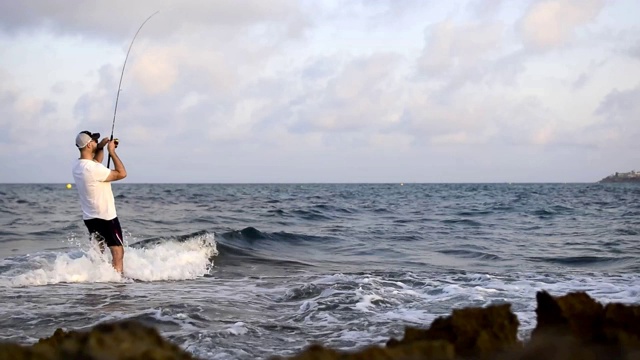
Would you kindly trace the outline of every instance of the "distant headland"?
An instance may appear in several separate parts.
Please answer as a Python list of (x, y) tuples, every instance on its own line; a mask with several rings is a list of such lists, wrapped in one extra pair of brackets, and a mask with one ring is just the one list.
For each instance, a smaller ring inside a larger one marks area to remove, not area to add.
[(608, 176), (599, 181), (601, 183), (619, 183), (636, 182), (640, 183), (640, 172), (633, 170), (629, 172), (623, 173), (617, 172), (614, 174)]

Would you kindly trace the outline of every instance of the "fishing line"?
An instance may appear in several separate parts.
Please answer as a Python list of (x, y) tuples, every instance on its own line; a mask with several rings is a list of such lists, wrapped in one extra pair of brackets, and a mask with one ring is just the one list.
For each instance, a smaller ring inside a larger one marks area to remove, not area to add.
[[(118, 104), (119, 96), (121, 90), (121, 86), (126, 65), (132, 46), (138, 34), (147, 21), (151, 19), (155, 15), (160, 11), (156, 11), (156, 12), (149, 16), (141, 25), (135, 34), (131, 42), (126, 55), (122, 70), (117, 92), (114, 111), (112, 126), (111, 130), (110, 141), (114, 141), (113, 136), (115, 123)], [(111, 154), (109, 154), (107, 166), (109, 168), (110, 166)], [(118, 139), (115, 140), (116, 148), (118, 144)]]

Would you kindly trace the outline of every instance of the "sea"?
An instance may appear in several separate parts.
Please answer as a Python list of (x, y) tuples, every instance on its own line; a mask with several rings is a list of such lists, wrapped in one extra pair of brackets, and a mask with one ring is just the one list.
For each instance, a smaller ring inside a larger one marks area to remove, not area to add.
[(62, 184), (0, 184), (0, 340), (28, 345), (51, 335), (58, 328), (83, 331), (103, 322), (133, 319), (157, 329), (166, 338), (200, 359), (265, 359), (275, 355), (290, 356), (315, 343), (350, 352), (368, 345), (384, 345), (389, 338), (401, 338), (406, 326), (427, 328), (435, 318), (449, 315), (453, 309), (508, 303), (520, 321), (519, 337), (525, 341), (535, 326), (535, 293), (544, 290), (555, 296), (582, 290), (602, 303), (640, 304), (640, 184), (507, 184), (132, 184), (113, 183), (118, 216), (125, 234), (124, 278), (113, 270), (109, 253), (102, 253), (92, 245), (82, 220), (77, 191)]

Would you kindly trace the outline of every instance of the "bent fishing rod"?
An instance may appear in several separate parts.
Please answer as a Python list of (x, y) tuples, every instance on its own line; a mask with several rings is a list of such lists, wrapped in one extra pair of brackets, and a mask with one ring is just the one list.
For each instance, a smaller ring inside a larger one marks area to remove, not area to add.
[[(156, 12), (149, 16), (140, 26), (134, 36), (131, 42), (126, 55), (122, 70), (117, 92), (114, 111), (112, 126), (111, 130), (110, 141), (114, 141), (113, 135), (115, 123), (118, 104), (119, 96), (121, 90), (121, 86), (126, 65), (131, 49), (136, 38), (138, 34), (142, 28), (146, 23), (148, 21), (155, 15), (160, 11), (156, 11)], [(108, 159), (107, 168), (110, 168), (111, 154), (109, 154)], [(115, 139), (116, 148), (119, 141)]]

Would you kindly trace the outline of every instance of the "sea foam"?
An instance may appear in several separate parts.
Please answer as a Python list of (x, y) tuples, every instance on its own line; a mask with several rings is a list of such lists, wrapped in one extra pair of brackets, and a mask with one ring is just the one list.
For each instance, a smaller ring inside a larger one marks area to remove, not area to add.
[(12, 262), (11, 269), (0, 276), (0, 285), (5, 287), (30, 286), (66, 283), (129, 282), (133, 280), (146, 281), (159, 281), (192, 279), (206, 275), (213, 265), (211, 258), (218, 254), (213, 234), (203, 234), (181, 241), (168, 241), (160, 243), (148, 248), (134, 248), (125, 246), (124, 265), (124, 276), (120, 276), (111, 265), (111, 253), (107, 250), (103, 253), (95, 246), (56, 253), (46, 252), (26, 256), (17, 261), (13, 259), (7, 259), (2, 262)]

